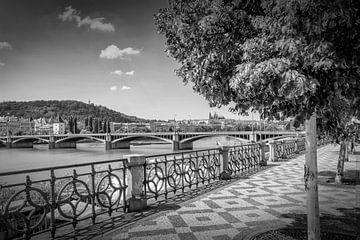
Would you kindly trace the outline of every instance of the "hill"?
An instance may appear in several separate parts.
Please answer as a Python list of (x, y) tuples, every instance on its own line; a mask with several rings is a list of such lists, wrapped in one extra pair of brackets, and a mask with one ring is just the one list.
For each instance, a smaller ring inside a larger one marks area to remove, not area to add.
[(104, 119), (115, 122), (147, 122), (147, 120), (124, 114), (99, 105), (89, 104), (83, 102), (71, 100), (62, 100), (64, 101), (50, 100), (46, 101), (42, 100), (35, 101), (16, 101), (0, 102), (0, 116), (11, 116), (13, 115), (19, 117), (36, 119), (42, 117), (48, 118), (55, 117), (59, 115), (64, 119), (71, 117), (69, 116), (77, 117), (77, 119), (81, 121), (90, 116), (94, 118)]

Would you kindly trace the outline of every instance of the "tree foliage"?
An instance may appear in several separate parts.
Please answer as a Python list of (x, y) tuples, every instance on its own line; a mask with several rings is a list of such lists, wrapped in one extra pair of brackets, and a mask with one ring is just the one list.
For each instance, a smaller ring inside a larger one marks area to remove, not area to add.
[(321, 118), (337, 118), (338, 111), (333, 111), (338, 106), (345, 106), (350, 116), (359, 116), (360, 94), (360, 2), (351, 0), (265, 0), (261, 1), (251, 0), (180, 0), (170, 1), (169, 8), (161, 9), (155, 17), (158, 32), (166, 37), (166, 52), (182, 65), (176, 72), (185, 83), (192, 82), (194, 90), (204, 96), (212, 106), (232, 105), (232, 111), (242, 113), (252, 110), (258, 110), (263, 118), (272, 119), (282, 119), (295, 116), (300, 123), (314, 112)]

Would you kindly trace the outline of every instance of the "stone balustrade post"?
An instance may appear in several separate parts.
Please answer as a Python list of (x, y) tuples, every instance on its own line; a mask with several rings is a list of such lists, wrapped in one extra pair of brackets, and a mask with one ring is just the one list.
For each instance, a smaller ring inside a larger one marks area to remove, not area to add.
[(221, 160), (220, 163), (220, 179), (225, 180), (229, 179), (231, 178), (231, 174), (229, 170), (229, 153), (230, 147), (228, 146), (221, 146), (220, 149)]
[(269, 160), (272, 162), (276, 162), (278, 160), (278, 156), (276, 154), (277, 143), (274, 141), (270, 142), (269, 143), (269, 149), (270, 155)]
[(260, 161), (259, 165), (262, 166), (267, 166), (267, 160), (266, 162), (265, 152), (266, 144), (263, 142), (261, 142), (260, 145)]
[(128, 207), (128, 212), (135, 212), (144, 210), (147, 206), (147, 200), (144, 191), (144, 165), (146, 161), (145, 155), (141, 154), (132, 154), (124, 156), (128, 160), (127, 163), (129, 170), (126, 176), (127, 189), (126, 190), (126, 196)]

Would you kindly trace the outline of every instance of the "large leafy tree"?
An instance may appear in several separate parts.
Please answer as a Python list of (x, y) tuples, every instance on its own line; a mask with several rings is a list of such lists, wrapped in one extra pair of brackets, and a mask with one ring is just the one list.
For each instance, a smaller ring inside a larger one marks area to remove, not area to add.
[[(169, 7), (160, 10), (155, 19), (158, 31), (166, 37), (166, 52), (182, 65), (175, 73), (186, 83), (191, 82), (194, 90), (205, 97), (212, 106), (232, 105), (231, 110), (240, 113), (245, 113), (250, 110), (258, 110), (262, 117), (268, 119), (294, 117), (300, 122), (306, 120), (307, 140), (314, 146), (316, 139), (313, 134), (316, 130), (315, 118), (324, 119), (324, 123), (332, 122), (336, 125), (327, 125), (332, 130), (336, 129), (339, 122), (330, 120), (336, 118), (335, 106), (345, 106), (347, 115), (359, 116), (360, 92), (360, 2), (355, 0), (185, 0), (169, 1)], [(317, 182), (316, 149), (308, 145), (305, 169), (305, 188), (308, 193), (308, 215), (309, 239), (319, 239), (319, 228), (317, 190)]]

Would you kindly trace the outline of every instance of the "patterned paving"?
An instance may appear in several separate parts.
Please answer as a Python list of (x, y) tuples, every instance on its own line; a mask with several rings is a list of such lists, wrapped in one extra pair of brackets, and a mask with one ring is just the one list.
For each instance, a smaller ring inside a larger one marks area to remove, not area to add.
[[(212, 239), (216, 240), (241, 239), (241, 236), (252, 229), (262, 227), (280, 226), (294, 223), (296, 219), (288, 217), (306, 213), (306, 198), (304, 190), (303, 175), (304, 154), (285, 162), (277, 163), (278, 165), (252, 176), (248, 179), (243, 179), (189, 202), (185, 202), (179, 209), (144, 219), (128, 227), (115, 230), (111, 233), (101, 237), (101, 239), (188, 239)], [(353, 209), (356, 205), (355, 187), (339, 187), (319, 185), (320, 214), (323, 216), (328, 214), (338, 216), (343, 215), (343, 209)], [(319, 172), (326, 171), (335, 172), (339, 146), (326, 145), (318, 150), (318, 164)], [(350, 155), (350, 161), (345, 164), (345, 169), (360, 169), (360, 155)]]

